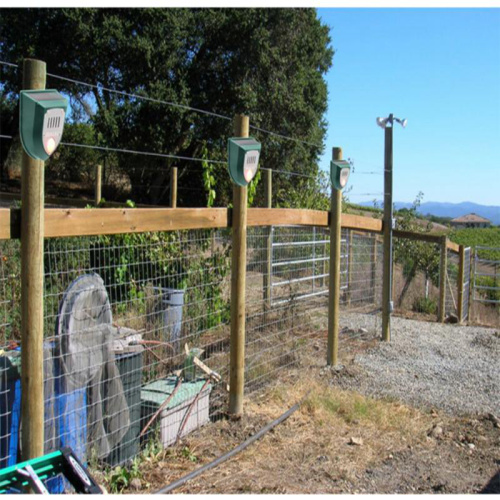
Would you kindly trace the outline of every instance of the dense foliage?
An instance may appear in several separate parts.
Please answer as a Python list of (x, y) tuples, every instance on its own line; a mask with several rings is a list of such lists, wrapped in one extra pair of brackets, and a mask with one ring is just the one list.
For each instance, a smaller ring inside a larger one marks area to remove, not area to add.
[[(333, 51), (330, 46), (329, 29), (318, 19), (315, 9), (89, 9), (3, 9), (0, 21), (1, 32), (0, 55), (3, 60), (19, 63), (27, 56), (47, 61), (48, 72), (99, 85), (92, 88), (48, 77), (48, 87), (56, 87), (67, 94), (71, 101), (71, 122), (86, 125), (89, 129), (77, 128), (68, 133), (76, 140), (89, 144), (143, 151), (163, 152), (182, 156), (199, 157), (206, 146), (209, 159), (225, 160), (227, 137), (233, 134), (231, 120), (106, 91), (103, 87), (212, 111), (231, 117), (238, 113), (249, 114), (253, 125), (317, 145), (313, 146), (253, 131), (254, 135), (264, 142), (260, 165), (316, 175), (326, 127), (323, 117), (327, 107), (327, 91), (324, 75), (332, 64)], [(105, 169), (117, 169), (130, 177), (132, 192), (127, 195), (138, 202), (160, 203), (168, 197), (168, 168), (174, 160), (120, 153), (104, 155), (100, 154), (100, 160), (106, 164)], [(179, 204), (195, 206), (207, 204), (194, 189), (204, 190), (201, 164), (175, 160), (180, 168), (179, 184), (191, 190), (179, 190)], [(3, 73), (2, 134), (14, 134), (18, 128), (13, 115), (21, 73), (7, 69)], [(71, 171), (85, 171), (89, 160), (82, 151), (61, 147), (60, 153), (48, 162), (52, 175), (71, 176)], [(213, 203), (224, 207), (231, 199), (230, 181), (223, 165), (213, 171), (219, 194)], [(298, 191), (300, 182), (297, 177), (275, 176), (276, 190)]]
[(500, 261), (500, 227), (494, 227), (492, 228), (477, 228), (455, 229), (450, 232), (449, 235), (450, 240), (461, 245), (473, 247), (481, 246), (498, 249), (497, 251), (491, 250), (480, 250), (480, 257), (486, 259), (496, 260)]

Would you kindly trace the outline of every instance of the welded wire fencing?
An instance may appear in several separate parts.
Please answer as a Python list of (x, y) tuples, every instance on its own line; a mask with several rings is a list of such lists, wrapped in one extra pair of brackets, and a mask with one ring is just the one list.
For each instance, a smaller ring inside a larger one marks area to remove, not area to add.
[(440, 253), (439, 244), (423, 241), (416, 241), (405, 238), (395, 237), (394, 242), (393, 298), (395, 309), (402, 312), (421, 313), (431, 315), (437, 315), (439, 299)]
[(469, 318), (470, 303), (471, 287), (472, 263), (472, 251), (470, 247), (466, 247), (463, 251), (463, 264), (462, 262), (463, 270), (462, 277), (463, 281), (462, 290), (462, 312), (460, 320), (464, 321)]
[[(327, 336), (329, 295), (328, 291), (330, 264), (330, 236), (328, 227), (317, 227), (280, 226), (252, 228), (248, 233), (246, 348), (245, 378), (247, 389), (251, 391), (276, 380), (284, 374), (300, 376), (307, 368), (324, 362)], [(343, 313), (341, 317), (341, 335), (358, 335), (370, 330), (375, 336), (378, 323), (377, 313), (380, 309), (382, 280), (382, 248), (377, 235), (344, 229), (341, 236), (341, 273), (340, 302)], [(350, 314), (355, 311), (366, 314)]]
[(459, 298), (458, 294), (459, 288), (459, 254), (448, 249), (447, 252), (446, 288), (445, 303), (445, 315), (453, 315), (458, 319), (458, 311), (459, 307), (458, 304)]
[(500, 248), (496, 247), (476, 246), (474, 249), (474, 255), (472, 265), (473, 270), (471, 278), (471, 294), (470, 315), (473, 320), (483, 324), (495, 327), (500, 326)]
[(481, 246), (476, 246), (474, 256), (474, 270), (473, 293), (473, 300), (480, 303), (497, 305), (500, 304), (500, 248)]
[[(150, 445), (170, 446), (185, 434), (226, 415), (229, 401), (231, 274), (231, 228), (52, 238), (44, 240), (44, 337), (45, 452), (69, 445), (94, 470), (128, 463)], [(325, 366), (327, 340), (330, 260), (330, 229), (325, 226), (279, 226), (248, 227), (247, 234), (245, 371), (245, 392), (249, 402), (255, 391), (275, 383), (306, 375), (308, 368)], [(345, 228), (341, 229), (340, 344), (349, 338), (379, 335), (382, 288), (383, 247), (381, 234)], [(20, 448), (20, 351), (20, 271), (19, 240), (2, 241), (0, 269), (0, 323), (4, 350), (0, 369), (1, 395), (0, 443), (3, 465), (15, 464), (22, 452)], [(402, 271), (394, 291), (395, 301), (402, 293), (415, 261), (398, 259), (395, 268)], [(433, 267), (436, 244), (423, 242), (429, 254), (427, 287), (440, 272)], [(452, 288), (457, 285), (456, 256), (448, 255), (448, 278)], [(409, 283), (425, 298), (425, 288), (414, 275)]]
[[(229, 358), (229, 322), (230, 234), (228, 230), (191, 230), (163, 233), (47, 239), (45, 243), (44, 385), (45, 401), (45, 452), (70, 445), (81, 459), (93, 467), (112, 466), (130, 461), (153, 439), (166, 446), (173, 443), (181, 436), (226, 411)], [(17, 335), (20, 303), (17, 299), (19, 276), (13, 276), (8, 252), (17, 250), (8, 248), (2, 253), (2, 333), (5, 340), (17, 342), (14, 350), (5, 345), (2, 379), (1, 438), (3, 465), (11, 465), (19, 459), (20, 355), (21, 346)], [(209, 377), (193, 363), (202, 357), (214, 374)], [(184, 380), (177, 386), (181, 368)], [(172, 394), (171, 404), (162, 406)]]

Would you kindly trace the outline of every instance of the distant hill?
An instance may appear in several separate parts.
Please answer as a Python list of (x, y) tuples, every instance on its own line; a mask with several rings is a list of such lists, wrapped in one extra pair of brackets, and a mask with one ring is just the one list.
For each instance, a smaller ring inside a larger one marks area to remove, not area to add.
[[(500, 206), (487, 206), (478, 204), (471, 202), (454, 203), (438, 202), (426, 202), (421, 204), (417, 211), (423, 215), (433, 215), (443, 217), (449, 217), (453, 218), (468, 214), (469, 213), (475, 213), (490, 220), (495, 225), (500, 225)], [(395, 202), (396, 209), (407, 208), (411, 208), (412, 204), (404, 202)], [(363, 202), (359, 205), (366, 206), (373, 206), (373, 202)], [(384, 205), (380, 201), (379, 206)]]

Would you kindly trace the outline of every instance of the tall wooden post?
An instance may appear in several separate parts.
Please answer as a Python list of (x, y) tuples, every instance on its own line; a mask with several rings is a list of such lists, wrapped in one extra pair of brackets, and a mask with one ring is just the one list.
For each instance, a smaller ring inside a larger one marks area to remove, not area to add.
[[(27, 460), (43, 455), (44, 446), (43, 335), (43, 265), (44, 211), (44, 162), (31, 158), (23, 149), (22, 158), (21, 199), (21, 359), (21, 390), (22, 444), (22, 459)], [(37, 60), (25, 59), (23, 65), (23, 89), (45, 90), (46, 74), (46, 63)]]
[(462, 324), (463, 316), (464, 290), (465, 263), (465, 248), (462, 244), (459, 247), (459, 260), (458, 281), (457, 285), (458, 289), (458, 305), (457, 310), (458, 322)]
[[(272, 226), (267, 228), (267, 233), (265, 237), (265, 251), (264, 260), (265, 266), (263, 278), (263, 290), (264, 310), (269, 310), (271, 306), (271, 284), (272, 262)], [(272, 208), (272, 170), (268, 169), (264, 171), (264, 190), (265, 198), (264, 203), (266, 208)]]
[[(393, 126), (385, 128), (384, 179), (384, 200), (383, 243), (384, 247), (383, 264), (383, 285), (382, 308), (382, 340), (386, 341), (390, 341), (391, 335), (390, 324), (392, 308), (392, 248), (393, 244), (392, 240), (393, 232), (393, 202), (392, 198), (393, 192)], [(392, 113), (389, 118), (392, 124)]]
[(177, 208), (177, 184), (178, 172), (178, 168), (174, 166), (175, 167), (171, 167), (170, 174), (170, 208)]
[[(329, 281), (328, 326), (327, 364), (335, 367), (338, 363), (339, 322), (340, 274), (341, 244), (341, 223), (342, 195), (341, 191), (332, 187), (330, 222), (330, 272)], [(333, 160), (342, 160), (342, 149), (337, 147), (333, 149)]]
[(438, 320), (440, 322), (445, 322), (446, 294), (446, 286), (447, 264), (447, 237), (443, 236), (441, 239), (441, 247), (440, 270), (440, 276), (439, 297)]
[[(232, 237), (231, 299), (231, 323), (230, 346), (230, 382), (229, 413), (235, 415), (241, 414), (243, 410), (244, 380), (245, 352), (245, 297), (246, 275), (246, 250), (247, 228), (247, 187), (233, 185)], [(234, 133), (236, 137), (249, 137), (249, 116), (237, 115), (235, 118)]]
[(370, 288), (372, 295), (373, 302), (375, 302), (376, 280), (377, 259), (378, 255), (378, 247), (377, 249), (378, 238), (375, 233), (372, 238), (371, 265)]
[(102, 198), (102, 165), (98, 164), (100, 165), (96, 165), (95, 174), (95, 205), (98, 206)]

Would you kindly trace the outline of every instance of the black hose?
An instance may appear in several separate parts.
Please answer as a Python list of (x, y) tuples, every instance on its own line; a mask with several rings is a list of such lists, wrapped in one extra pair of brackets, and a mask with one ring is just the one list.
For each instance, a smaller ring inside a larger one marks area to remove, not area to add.
[(155, 492), (155, 494), (161, 494), (168, 493), (177, 488), (206, 471), (215, 467), (247, 448), (251, 444), (260, 438), (275, 427), (291, 416), (294, 412), (298, 410), (300, 406), (309, 393), (309, 391), (301, 400), (278, 418), (268, 424), (255, 434), (233, 449), (209, 463), (195, 470)]

